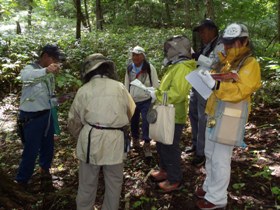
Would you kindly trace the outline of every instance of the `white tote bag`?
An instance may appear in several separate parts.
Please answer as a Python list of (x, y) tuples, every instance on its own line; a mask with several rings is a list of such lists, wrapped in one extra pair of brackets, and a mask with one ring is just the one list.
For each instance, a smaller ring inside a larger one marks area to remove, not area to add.
[(154, 140), (161, 143), (168, 145), (172, 145), (173, 143), (175, 124), (175, 108), (172, 104), (166, 105), (167, 97), (166, 93), (165, 95), (164, 93), (163, 104), (161, 105), (154, 105), (153, 108), (157, 113), (157, 117), (155, 122), (149, 124), (149, 137)]

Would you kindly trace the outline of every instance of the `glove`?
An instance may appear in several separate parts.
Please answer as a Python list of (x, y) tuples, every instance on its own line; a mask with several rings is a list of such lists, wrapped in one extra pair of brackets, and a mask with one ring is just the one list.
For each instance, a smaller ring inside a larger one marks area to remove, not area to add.
[(202, 70), (202, 69), (198, 71), (198, 74), (199, 76), (206, 85), (211, 89), (213, 89), (214, 88), (216, 83), (215, 81), (210, 74), (209, 71), (205, 70)]
[(152, 102), (153, 104), (156, 100), (155, 90), (148, 90), (152, 99), (151, 103)]

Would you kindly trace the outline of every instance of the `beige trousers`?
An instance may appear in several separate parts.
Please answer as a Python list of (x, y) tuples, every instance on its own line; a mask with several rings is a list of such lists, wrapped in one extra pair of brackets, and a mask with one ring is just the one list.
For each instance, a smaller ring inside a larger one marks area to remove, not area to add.
[(79, 168), (79, 182), (78, 193), (76, 198), (77, 210), (93, 210), (97, 192), (98, 185), (98, 181), (100, 169), (102, 166), (104, 176), (105, 186), (105, 193), (103, 202), (102, 206), (102, 210), (117, 210), (119, 207), (119, 203), (122, 186), (123, 180), (123, 169), (124, 165), (123, 163), (114, 165), (109, 165), (99, 166), (90, 164), (86, 164), (85, 162), (80, 161)]

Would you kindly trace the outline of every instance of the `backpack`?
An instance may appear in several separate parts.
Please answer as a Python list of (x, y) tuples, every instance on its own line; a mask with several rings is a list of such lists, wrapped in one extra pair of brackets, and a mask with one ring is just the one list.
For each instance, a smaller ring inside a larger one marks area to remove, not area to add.
[[(153, 86), (151, 75), (151, 70), (150, 65), (145, 59), (143, 63), (142, 69), (147, 72), (149, 77), (150, 85)], [(133, 68), (132, 63), (130, 63), (127, 68), (127, 73), (129, 74), (132, 70)]]

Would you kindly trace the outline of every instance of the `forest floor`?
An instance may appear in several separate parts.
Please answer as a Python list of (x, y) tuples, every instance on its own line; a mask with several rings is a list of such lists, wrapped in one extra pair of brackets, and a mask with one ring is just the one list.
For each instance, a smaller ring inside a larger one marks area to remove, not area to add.
[[(260, 106), (253, 109), (248, 123), (246, 127), (246, 133), (245, 140), (248, 148), (235, 148), (233, 154), (232, 163), (231, 180), (228, 189), (228, 201), (227, 210), (241, 210), (245, 209), (250, 210), (263, 209), (267, 210), (280, 209), (280, 107), (270, 107)], [(155, 151), (155, 143), (154, 141), (152, 147), (154, 152), (152, 160), (148, 161), (144, 159), (144, 155), (142, 151), (131, 151), (125, 163), (124, 177), (124, 181), (120, 205), (121, 210), (127, 209), (162, 210), (166, 209), (173, 210), (193, 210), (197, 209), (195, 203), (197, 199), (194, 194), (195, 187), (202, 184), (205, 177), (205, 171), (204, 166), (198, 168), (191, 165), (193, 155), (182, 152), (182, 164), (184, 187), (181, 191), (166, 194), (160, 191), (157, 187), (155, 183), (151, 181), (149, 174), (151, 170), (157, 167), (157, 155)], [(60, 124), (62, 131), (60, 139), (55, 142), (55, 153), (51, 171), (52, 177), (52, 186), (47, 187), (40, 184), (40, 174), (37, 166), (28, 188), (27, 193), (37, 199), (35, 203), (27, 200), (17, 201), (13, 200), (17, 205), (12, 209), (20, 209), (27, 210), (31, 209), (54, 210), (76, 210), (75, 201), (78, 185), (78, 162), (75, 156), (75, 149), (76, 141), (69, 136), (66, 127), (66, 111), (65, 114), (60, 113)], [(9, 95), (0, 102), (0, 168), (12, 181), (16, 174), (22, 151), (22, 145), (16, 133), (16, 120), (18, 103), (18, 99), (16, 95)], [(103, 177), (101, 173), (95, 207), (101, 210), (104, 188)], [(183, 152), (186, 146), (191, 146), (191, 136), (189, 124), (187, 126), (182, 137), (180, 147)], [(0, 199), (6, 196), (11, 201), (14, 197), (7, 192), (0, 190)], [(0, 203), (0, 210), (8, 209), (6, 203)]]

